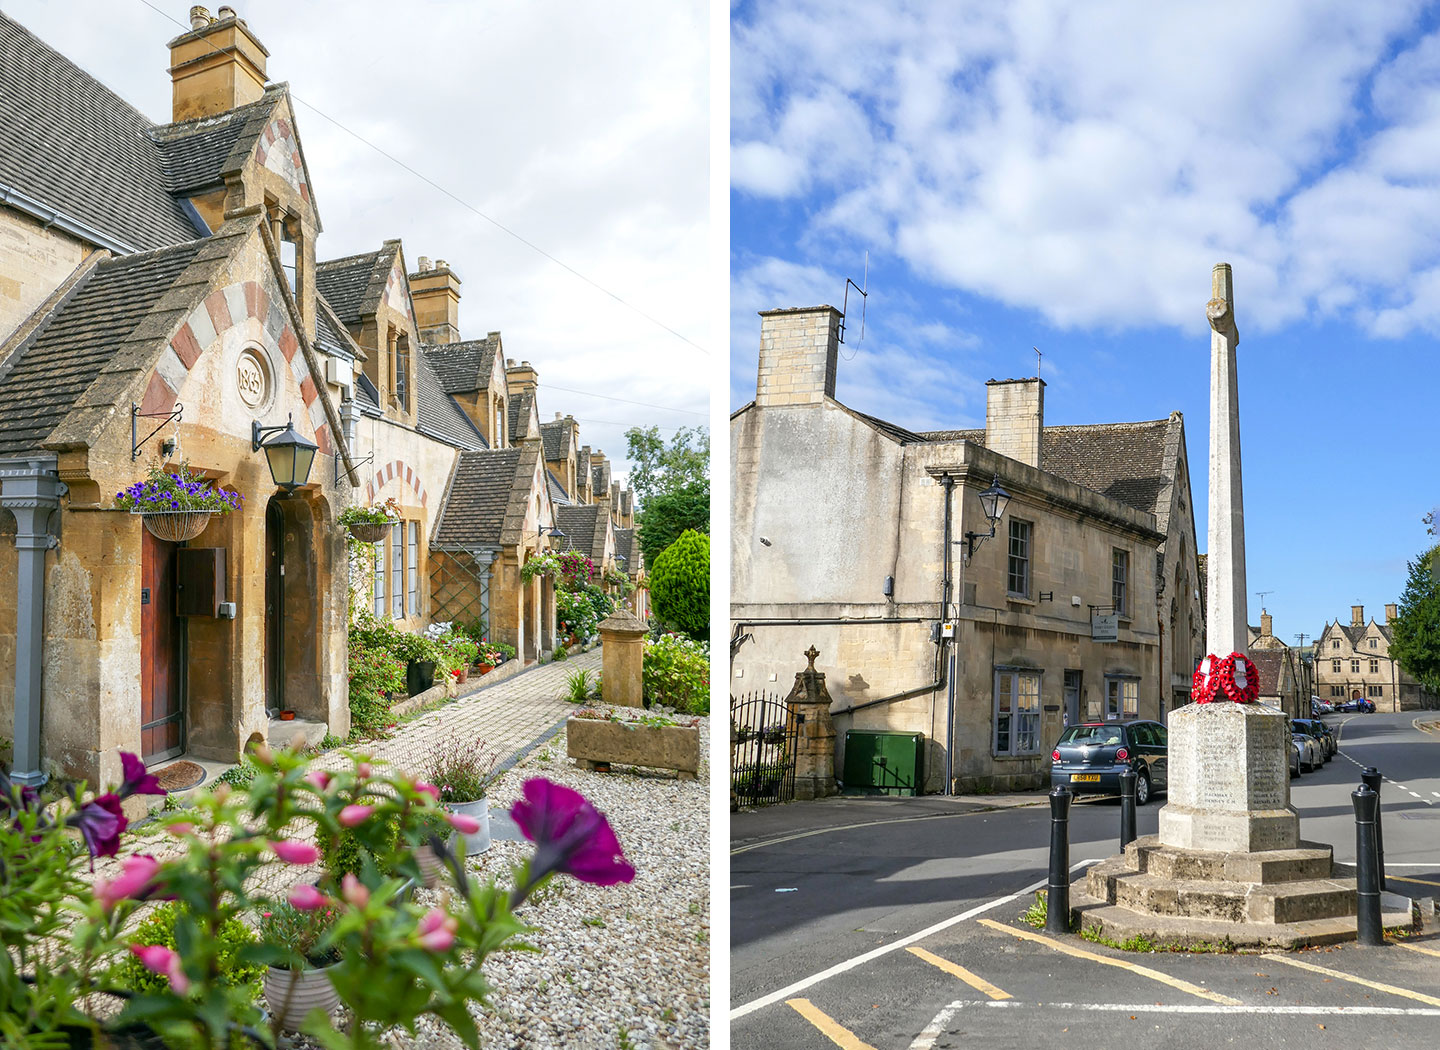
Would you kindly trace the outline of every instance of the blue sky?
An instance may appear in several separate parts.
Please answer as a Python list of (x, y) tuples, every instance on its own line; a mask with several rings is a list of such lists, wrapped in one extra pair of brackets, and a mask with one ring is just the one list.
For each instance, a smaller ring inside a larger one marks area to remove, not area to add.
[(753, 398), (760, 309), (841, 302), (847, 276), (860, 282), (869, 251), (869, 297), (863, 342), (854, 302), (837, 378), (840, 401), (916, 429), (984, 425), (984, 380), (1033, 375), (1041, 348), (1048, 424), (1071, 424), (1185, 415), (1201, 547), (1205, 548), (1210, 272), (1214, 262), (1232, 263), (1238, 323), (1250, 618), (1258, 624), (1261, 589), (1279, 636), (1314, 635), (1357, 602), (1378, 619), (1404, 586), (1405, 563), (1429, 542), (1420, 518), (1440, 501), (1440, 431), (1435, 424), (1440, 324), (1440, 11), (1435, 4), (1281, 0), (1163, 4), (1137, 2), (875, 3), (858, 0), (747, 1), (732, 5), (731, 407)]

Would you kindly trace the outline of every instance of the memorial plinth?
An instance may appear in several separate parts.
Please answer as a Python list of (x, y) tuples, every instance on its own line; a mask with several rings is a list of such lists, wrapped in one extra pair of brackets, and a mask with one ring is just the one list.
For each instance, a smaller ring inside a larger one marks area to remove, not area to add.
[(1169, 797), (1159, 816), (1159, 843), (1185, 849), (1231, 852), (1297, 849), (1300, 839), (1298, 815), (1290, 804), (1287, 723), (1285, 714), (1258, 704), (1213, 703), (1191, 704), (1174, 711), (1169, 719)]

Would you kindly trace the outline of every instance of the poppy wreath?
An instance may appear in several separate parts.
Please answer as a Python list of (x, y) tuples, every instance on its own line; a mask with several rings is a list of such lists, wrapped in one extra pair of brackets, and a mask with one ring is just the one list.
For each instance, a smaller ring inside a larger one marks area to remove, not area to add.
[(1211, 655), (1201, 662), (1192, 680), (1195, 703), (1208, 703), (1220, 699), (1228, 699), (1237, 703), (1253, 702), (1259, 696), (1259, 676), (1254, 664), (1244, 654), (1236, 652), (1222, 659)]

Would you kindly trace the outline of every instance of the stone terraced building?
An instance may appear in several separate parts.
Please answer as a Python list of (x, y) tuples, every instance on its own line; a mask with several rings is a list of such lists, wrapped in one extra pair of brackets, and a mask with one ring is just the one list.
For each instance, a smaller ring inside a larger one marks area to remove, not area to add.
[[(265, 81), (267, 51), (243, 18), (193, 8), (191, 29), (168, 42), (174, 102), (171, 122), (157, 125), (13, 20), (0, 13), (0, 737), (13, 733), (16, 777), (33, 784), (53, 769), (94, 781), (118, 781), (120, 749), (157, 761), (185, 753), (224, 761), (266, 731), (278, 710), (348, 731), (347, 636), (356, 551), (335, 519), (346, 506), (395, 500), (401, 519), (363, 562), (362, 605), (412, 632), (436, 620), (478, 618), (529, 661), (543, 658), (556, 643), (553, 583), (520, 581), (524, 561), (553, 542), (557, 507), (594, 505), (607, 519), (603, 535), (631, 524), (602, 453), (581, 445), (571, 420), (562, 483), (552, 486), (534, 368), (505, 360), (499, 332), (465, 341), (459, 321), (460, 280), (444, 261), (408, 263), (401, 241), (376, 238), (378, 250), (322, 262), (316, 252), (322, 220), (288, 86)], [(115, 503), (115, 494), (155, 468), (184, 464), (244, 499), (239, 512), (215, 518), (186, 545), (163, 540)], [(307, 481), (290, 494), (276, 490), (251, 428), (287, 424), (318, 449)]]
[(1428, 709), (1436, 707), (1436, 698), (1430, 694), (1389, 655), (1389, 645), (1392, 637), (1389, 623), (1397, 614), (1397, 605), (1388, 603), (1385, 607), (1386, 623), (1379, 623), (1372, 617), (1367, 623), (1363, 605), (1352, 606), (1350, 623), (1327, 622), (1315, 645), (1316, 691), (1321, 700), (1337, 703), (1363, 698), (1375, 702), (1377, 712)]
[[(1142, 717), (1160, 719), (1189, 700), (1192, 672), (1206, 648), (1184, 422), (1179, 412), (1152, 421), (1047, 427), (1040, 379), (989, 381), (985, 428), (921, 432), (859, 412), (835, 400), (840, 312), (827, 306), (762, 312), (757, 397), (732, 415), (732, 624), (738, 644), (731, 671), (731, 694), (786, 693), (812, 644), (832, 698), (839, 772), (848, 729), (922, 734), (924, 791), (958, 790), (1029, 788), (1047, 782), (1052, 745), (1068, 722)], [(978, 495), (996, 481), (1013, 497), (992, 538), (979, 543), (966, 565), (965, 534), (987, 532)], [(1094, 641), (1093, 615), (1116, 615), (1114, 641)]]

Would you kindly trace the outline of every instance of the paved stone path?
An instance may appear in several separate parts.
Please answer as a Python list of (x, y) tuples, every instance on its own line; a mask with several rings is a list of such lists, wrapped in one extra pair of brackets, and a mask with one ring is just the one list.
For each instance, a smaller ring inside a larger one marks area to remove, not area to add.
[[(406, 771), (414, 774), (430, 750), (440, 741), (456, 738), (483, 741), (487, 749), (499, 752), (501, 769), (510, 767), (528, 748), (551, 735), (576, 706), (565, 699), (568, 678), (577, 670), (589, 670), (593, 678), (601, 669), (601, 650), (596, 650), (537, 667), (456, 700), (397, 727), (390, 739), (355, 745), (353, 749), (392, 763)], [(317, 767), (335, 769), (349, 763), (339, 748), (316, 759)]]

